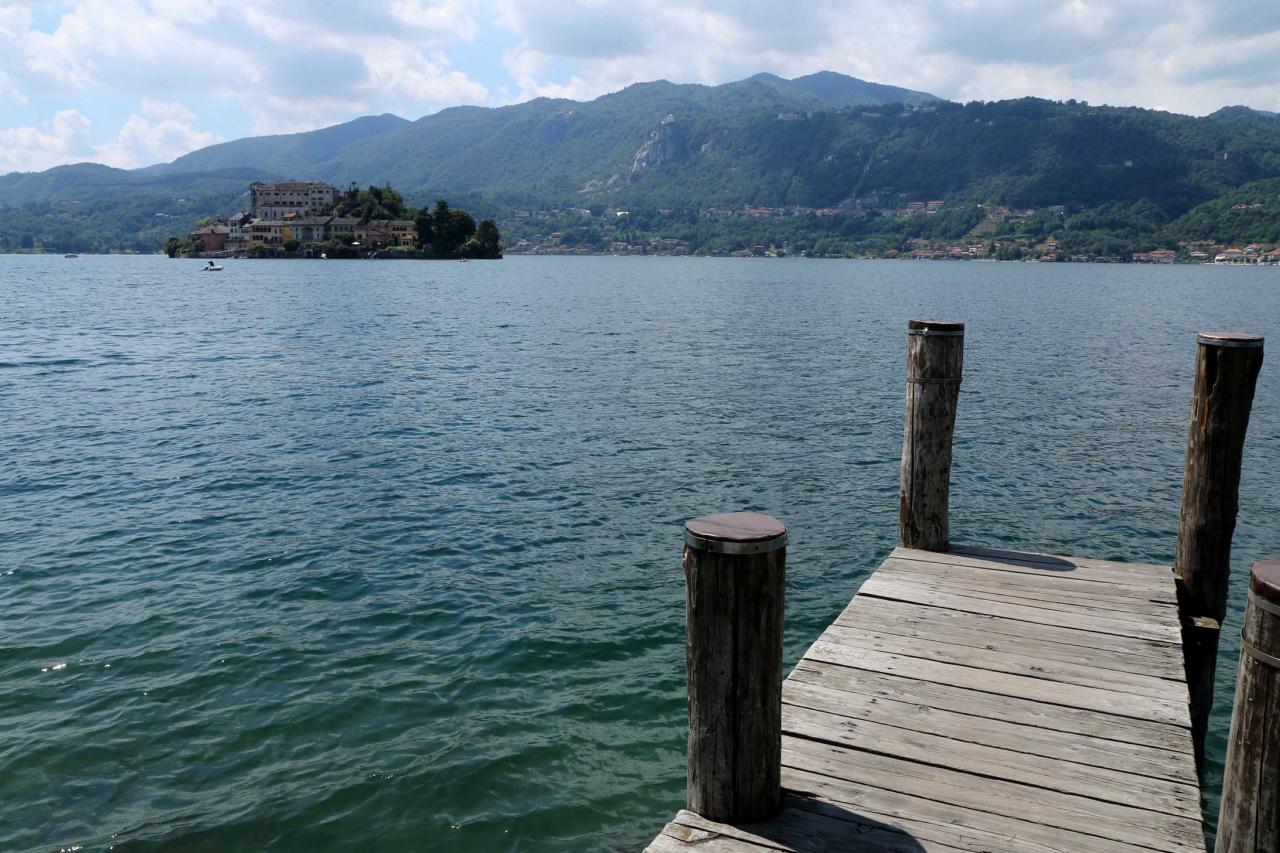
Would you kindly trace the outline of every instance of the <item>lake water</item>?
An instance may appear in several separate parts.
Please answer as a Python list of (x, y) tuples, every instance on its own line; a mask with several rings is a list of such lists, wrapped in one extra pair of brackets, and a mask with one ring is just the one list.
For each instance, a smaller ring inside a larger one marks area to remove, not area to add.
[[(906, 321), (919, 316), (969, 324), (953, 475), (953, 539), (1139, 561), (1172, 562), (1197, 329), (1240, 328), (1278, 339), (1280, 270), (1037, 264), (517, 257), (495, 264), (230, 261), (218, 275), (163, 257), (0, 257), (0, 839), (0, 849), (388, 850), (639, 850), (682, 803), (684, 784), (683, 587), (680, 524), (692, 515), (731, 509), (767, 510), (789, 523), (786, 662), (789, 668), (895, 543)], [(1211, 755), (1216, 775), (1224, 750), (1247, 565), (1280, 550), (1280, 365), (1266, 364), (1259, 383), (1241, 488), (1232, 619), (1226, 627)]]

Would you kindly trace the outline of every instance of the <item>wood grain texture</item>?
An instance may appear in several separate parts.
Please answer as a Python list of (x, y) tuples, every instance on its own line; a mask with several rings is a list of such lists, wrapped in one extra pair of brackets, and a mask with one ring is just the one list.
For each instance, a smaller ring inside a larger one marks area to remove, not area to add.
[(785, 549), (754, 555), (717, 554), (686, 546), (684, 556), (687, 593), (686, 651), (689, 722), (687, 784), (687, 808), (708, 818), (727, 821), (763, 819), (780, 809), (780, 765), (781, 665), (785, 576)]
[[(949, 484), (954, 426), (963, 364), (963, 324), (910, 321), (908, 337), (906, 404), (901, 472), (900, 523), (901, 541), (905, 546), (934, 551), (946, 551), (949, 545)], [(930, 332), (959, 333), (937, 335)]]
[(682, 812), (655, 842), (655, 853), (697, 849), (735, 851), (928, 850), (980, 853), (1195, 853), (1204, 849), (1199, 786), (1192, 743), (1173, 574), (1169, 568), (971, 548), (948, 554), (898, 548), (805, 654), (782, 686), (780, 757), (784, 809), (761, 822), (718, 821)]
[(1263, 347), (1222, 346), (1203, 342), (1198, 342), (1175, 565), (1185, 638), (1193, 731), (1199, 763), (1203, 764), (1203, 744), (1212, 703), (1217, 654), (1217, 634), (1195, 620), (1209, 619), (1221, 625), (1226, 611), (1232, 537), (1236, 521), (1243, 449), (1256, 383), (1263, 359)]
[[(1215, 850), (1219, 853), (1247, 853), (1280, 850), (1280, 672), (1242, 651), (1239, 664), (1236, 693), (1223, 780), (1218, 832)], [(1262, 609), (1251, 599), (1247, 605), (1241, 642), (1274, 657), (1280, 657), (1280, 618)]]

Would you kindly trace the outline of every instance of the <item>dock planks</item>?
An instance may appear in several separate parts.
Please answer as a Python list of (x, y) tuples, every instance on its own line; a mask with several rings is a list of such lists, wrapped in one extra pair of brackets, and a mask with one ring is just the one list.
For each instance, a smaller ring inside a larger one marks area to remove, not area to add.
[(946, 553), (896, 549), (798, 663), (783, 685), (782, 748), (784, 810), (767, 821), (729, 826), (681, 810), (647, 848), (650, 853), (851, 850), (872, 853), (1027, 851), (1031, 853), (1184, 853), (1205, 851), (1173, 574), (1167, 567), (958, 546)]

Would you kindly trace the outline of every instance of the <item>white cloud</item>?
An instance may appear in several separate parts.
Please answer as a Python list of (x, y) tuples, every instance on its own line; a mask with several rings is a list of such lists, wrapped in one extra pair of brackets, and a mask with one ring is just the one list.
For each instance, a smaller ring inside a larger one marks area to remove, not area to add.
[(38, 171), (62, 164), (93, 159), (94, 153), (92, 145), (90, 120), (76, 109), (58, 110), (51, 118), (37, 126), (22, 126), (0, 130), (0, 173), (15, 171)]
[(825, 68), (957, 99), (997, 99), (1029, 95), (1159, 107), (1201, 114), (1231, 102), (1275, 109), (1280, 99), (1280, 3), (1251, 0), (810, 0), (803, 4), (758, 0), (496, 0), (500, 24), (520, 37), (520, 44), (504, 56), (518, 98), (542, 95), (594, 97), (634, 81), (663, 78), (684, 82), (719, 83), (767, 70), (789, 77)]
[(220, 140), (215, 133), (198, 130), (193, 125), (196, 115), (179, 102), (166, 102), (143, 98), (140, 113), (131, 114), (123, 123), (114, 142), (98, 149), (101, 162), (124, 168), (130, 168), (168, 161), (198, 148), (204, 147)]
[(49, 119), (36, 126), (21, 126), (0, 130), (0, 173), (15, 171), (37, 171), (60, 165), (90, 161), (122, 168), (131, 168), (170, 160), (180, 155), (221, 140), (216, 134), (195, 129), (196, 116), (182, 104), (143, 98), (139, 111), (128, 116), (111, 142), (95, 145), (90, 119), (76, 109), (59, 110)]
[[(182, 4), (158, 0), (81, 0), (61, 4), (61, 15), (33, 14), (34, 3), (0, 2), (0, 108), (24, 105), (24, 119), (1, 133), (0, 170), (97, 156), (118, 164), (151, 163), (215, 139), (181, 104), (199, 104), (202, 115), (234, 118), (217, 129), (225, 136), (309, 129), (387, 110), (411, 118), (459, 103), (496, 104), (538, 96), (593, 98), (635, 82), (659, 79), (716, 84), (768, 70), (787, 77), (828, 69), (963, 100), (1037, 95), (1206, 113), (1230, 102), (1280, 110), (1280, 3), (1275, 0), (808, 0), (801, 4), (767, 0), (275, 0), (267, 5), (224, 0)], [(145, 98), (154, 99), (125, 117), (125, 111)]]

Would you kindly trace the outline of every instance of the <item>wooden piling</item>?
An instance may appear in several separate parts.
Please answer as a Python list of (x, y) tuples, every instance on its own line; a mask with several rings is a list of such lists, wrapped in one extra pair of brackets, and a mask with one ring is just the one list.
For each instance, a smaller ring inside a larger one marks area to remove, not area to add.
[(1215, 853), (1250, 853), (1280, 850), (1280, 559), (1256, 563), (1251, 572), (1249, 595), (1245, 613), (1236, 693), (1224, 775)]
[(914, 320), (908, 323), (907, 394), (901, 474), (900, 522), (901, 542), (904, 547), (934, 551), (946, 551), (949, 547), (949, 485), (954, 427), (963, 362), (964, 323)]
[(1198, 766), (1203, 766), (1204, 740), (1213, 700), (1213, 688), (1220, 628), (1226, 609), (1232, 537), (1236, 519), (1243, 447), (1257, 378), (1263, 359), (1263, 338), (1257, 335), (1229, 332), (1207, 332), (1198, 334), (1195, 380), (1188, 438), (1175, 571), (1177, 575), (1186, 672), (1190, 695), (1191, 719)]
[(786, 527), (768, 515), (740, 512), (706, 516), (686, 523), (683, 562), (687, 585), (686, 651), (689, 713), (687, 808), (705, 818), (724, 821), (753, 821), (771, 816), (781, 808), (781, 666), (784, 603)]

